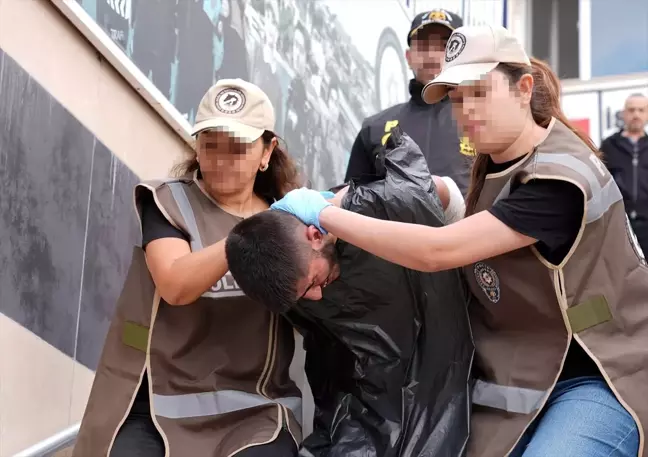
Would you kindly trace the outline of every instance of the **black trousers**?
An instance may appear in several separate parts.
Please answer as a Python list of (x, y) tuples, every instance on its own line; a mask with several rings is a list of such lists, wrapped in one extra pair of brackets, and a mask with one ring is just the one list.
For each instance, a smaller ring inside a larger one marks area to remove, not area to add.
[[(165, 453), (164, 443), (156, 428), (149, 414), (133, 410), (129, 415), (117, 435), (111, 451), (110, 457), (164, 457)], [(277, 439), (271, 443), (264, 445), (250, 447), (236, 454), (236, 457), (297, 457), (297, 448), (291, 435), (283, 429)]]

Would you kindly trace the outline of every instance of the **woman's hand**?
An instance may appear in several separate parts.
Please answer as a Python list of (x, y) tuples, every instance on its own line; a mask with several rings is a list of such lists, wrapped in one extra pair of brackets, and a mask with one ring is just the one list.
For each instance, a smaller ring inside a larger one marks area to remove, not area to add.
[(280, 200), (276, 202), (271, 206), (271, 210), (280, 210), (292, 214), (298, 218), (305, 224), (314, 226), (323, 233), (327, 234), (328, 232), (322, 228), (319, 222), (319, 214), (325, 208), (332, 205), (320, 192), (311, 189), (301, 188), (289, 192)]

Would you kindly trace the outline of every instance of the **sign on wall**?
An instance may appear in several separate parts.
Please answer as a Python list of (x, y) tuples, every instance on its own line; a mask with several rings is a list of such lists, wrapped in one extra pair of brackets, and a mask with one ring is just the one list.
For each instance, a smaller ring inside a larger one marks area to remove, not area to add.
[(402, 0), (384, 0), (379, 8), (366, 8), (366, 1), (305, 0), (76, 0), (137, 67), (189, 122), (193, 122), (197, 106), (202, 96), (215, 81), (225, 78), (241, 78), (257, 84), (268, 94), (275, 108), (277, 120), (276, 131), (285, 141), (290, 152), (310, 177), (313, 186), (321, 188), (339, 183), (343, 180), (348, 154), (364, 118), (382, 109), (407, 100), (407, 85), (410, 75), (405, 58), (406, 37), (413, 7)]
[[(162, 117), (181, 120), (183, 133), (187, 126), (181, 116), (191, 124), (202, 95), (216, 80), (224, 78), (242, 78), (257, 84), (270, 96), (277, 114), (276, 132), (285, 140), (289, 151), (311, 179), (311, 186), (322, 188), (340, 183), (343, 178), (351, 147), (364, 119), (378, 111), (409, 99), (408, 82), (411, 76), (405, 57), (406, 38), (411, 20), (416, 13), (440, 6), (466, 16), (466, 23), (492, 22), (501, 23), (505, 4), (503, 0), (381, 0), (379, 5), (363, 0), (54, 0), (57, 5), (66, 9), (66, 14), (76, 14), (66, 3), (78, 4), (98, 27), (86, 27), (85, 32), (93, 36), (103, 33), (118, 46), (128, 62), (126, 73), (139, 72), (137, 79), (152, 82), (163, 98)], [(160, 112), (159, 95), (148, 101)]]

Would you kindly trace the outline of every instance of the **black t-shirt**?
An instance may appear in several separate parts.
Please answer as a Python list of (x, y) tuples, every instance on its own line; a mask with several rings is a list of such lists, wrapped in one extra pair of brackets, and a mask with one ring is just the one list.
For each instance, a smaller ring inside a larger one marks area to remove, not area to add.
[[(147, 245), (152, 241), (163, 238), (180, 238), (189, 241), (187, 236), (181, 231), (174, 227), (164, 216), (155, 203), (152, 193), (147, 192), (140, 197), (142, 228), (142, 246), (145, 251)], [(149, 407), (148, 380), (145, 373), (144, 379), (139, 389), (132, 409), (132, 413), (137, 414), (149, 414)]]
[[(496, 202), (489, 211), (494, 216), (513, 230), (538, 240), (535, 246), (543, 257), (555, 265), (560, 264), (571, 248), (579, 232), (584, 210), (583, 193), (575, 184), (564, 181), (543, 179), (535, 180), (513, 186), (509, 196)], [(576, 341), (572, 340), (560, 379), (561, 380), (582, 376), (591, 376), (601, 374), (593, 361)], [(520, 158), (501, 164), (497, 164), (489, 160), (488, 173), (497, 173), (505, 170), (520, 160)]]
[(142, 246), (145, 251), (147, 245), (152, 241), (163, 238), (179, 238), (189, 242), (188, 238), (184, 233), (173, 226), (164, 216), (155, 202), (152, 193), (146, 192), (140, 199), (141, 208), (142, 230)]

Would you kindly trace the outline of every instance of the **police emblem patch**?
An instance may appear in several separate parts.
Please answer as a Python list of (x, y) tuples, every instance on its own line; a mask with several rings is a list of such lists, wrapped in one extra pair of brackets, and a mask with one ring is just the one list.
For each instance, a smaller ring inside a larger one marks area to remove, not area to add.
[(242, 110), (245, 105), (246, 99), (244, 93), (238, 89), (234, 88), (228, 88), (219, 92), (215, 100), (215, 106), (220, 111), (227, 114), (233, 114)]
[(456, 59), (461, 53), (464, 49), (466, 45), (466, 38), (463, 34), (455, 32), (450, 37), (446, 46), (446, 50), (445, 61), (450, 62)]
[(497, 273), (489, 266), (481, 262), (479, 262), (474, 265), (474, 273), (477, 283), (484, 292), (490, 301), (494, 303), (498, 302), (500, 298), (500, 285)]

